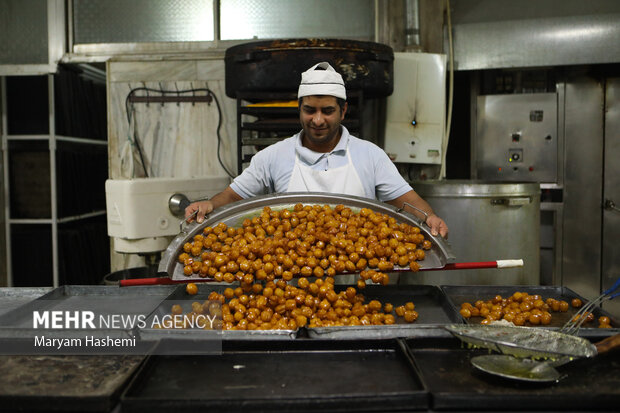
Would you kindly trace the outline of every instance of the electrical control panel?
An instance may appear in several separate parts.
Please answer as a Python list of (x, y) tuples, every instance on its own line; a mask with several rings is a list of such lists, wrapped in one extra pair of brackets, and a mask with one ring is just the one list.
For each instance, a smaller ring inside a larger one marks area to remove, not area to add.
[(476, 166), (477, 178), (492, 181), (509, 181), (554, 183), (558, 182), (558, 160), (557, 93), (536, 93), (534, 94), (487, 95), (477, 97), (476, 128)]
[(442, 158), (442, 145), (445, 133), (446, 111), (446, 56), (441, 54), (415, 53), (394, 53), (394, 92), (387, 100), (387, 107), (384, 149), (392, 161), (399, 163), (441, 164)]

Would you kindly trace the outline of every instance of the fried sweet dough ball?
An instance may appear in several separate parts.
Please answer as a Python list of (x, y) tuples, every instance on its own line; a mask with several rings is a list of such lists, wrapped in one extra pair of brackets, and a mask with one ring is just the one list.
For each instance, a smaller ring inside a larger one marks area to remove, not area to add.
[[(466, 319), (473, 317), (483, 317), (481, 324), (487, 324), (492, 321), (503, 320), (509, 321), (518, 326), (529, 325), (527, 326), (546, 325), (551, 323), (552, 317), (551, 312), (566, 312), (569, 308), (569, 302), (562, 300), (557, 300), (553, 298), (547, 298), (545, 301), (540, 295), (531, 295), (526, 292), (521, 292), (517, 291), (507, 298), (498, 295), (486, 301), (480, 300), (476, 301), (473, 305), (468, 302), (462, 303), (459, 313)], [(575, 299), (570, 303), (574, 307), (580, 307), (582, 304), (580, 299)], [(588, 322), (594, 320), (592, 315), (586, 321)]]
[[(414, 323), (420, 315), (414, 310), (414, 303), (408, 302), (396, 308), (390, 303), (382, 303), (378, 300), (368, 300), (353, 287), (349, 287), (342, 291), (336, 292), (333, 278), (327, 277), (295, 287), (282, 281), (268, 281), (256, 294), (254, 287), (246, 290), (241, 287), (224, 289), (223, 293), (211, 292), (204, 303), (194, 302), (185, 317), (193, 320), (198, 317), (208, 315), (217, 317), (216, 326), (225, 330), (289, 329), (293, 330), (304, 326), (315, 327), (374, 325), (396, 324), (398, 316), (403, 322)], [(181, 306), (177, 303), (172, 310), (172, 314), (183, 314)], [(182, 328), (191, 328), (184, 324)], [(174, 328), (169, 325), (162, 328)]]
[(388, 276), (380, 276), (375, 273), (390, 271), (397, 267), (409, 267), (411, 271), (419, 271), (418, 261), (423, 260), (427, 251), (432, 247), (431, 241), (425, 239), (419, 228), (405, 223), (399, 223), (392, 217), (363, 208), (357, 213), (341, 204), (333, 208), (327, 205), (308, 205), (296, 204), (292, 210), (274, 210), (265, 206), (259, 216), (245, 219), (240, 228), (230, 228), (224, 223), (206, 227), (189, 242), (184, 244), (178, 260), (183, 266), (184, 275), (191, 276), (197, 274), (203, 277), (211, 277), (219, 281), (233, 282), (243, 277), (246, 282), (252, 282), (248, 274), (258, 280), (290, 279), (297, 277), (324, 277), (346, 272), (373, 271), (364, 281), (370, 279), (373, 283), (388, 284)]
[[(341, 204), (333, 208), (329, 206), (296, 204), (291, 210), (274, 210), (265, 206), (259, 216), (245, 218), (240, 228), (231, 228), (223, 223), (207, 227), (191, 241), (183, 245), (183, 251), (178, 258), (187, 276), (213, 277), (216, 281), (239, 282), (239, 288), (226, 288), (222, 293), (210, 293), (209, 300), (221, 303), (221, 328), (226, 329), (294, 329), (305, 326), (320, 327), (343, 325), (376, 325), (397, 323), (397, 316), (405, 322), (416, 322), (418, 315), (412, 302), (398, 307), (375, 300), (365, 303), (365, 297), (357, 292), (369, 283), (388, 285), (389, 278), (385, 271), (393, 270), (395, 266), (410, 267), (411, 271), (419, 271), (419, 262), (433, 245), (420, 232), (419, 228), (398, 222), (392, 217), (363, 208), (357, 213)], [(360, 277), (355, 286), (339, 292), (335, 292), (333, 276), (339, 273), (360, 271)], [(195, 305), (190, 314), (195, 315), (205, 310)], [(297, 287), (287, 283), (294, 278), (298, 278)], [(315, 277), (312, 283), (307, 277)]]

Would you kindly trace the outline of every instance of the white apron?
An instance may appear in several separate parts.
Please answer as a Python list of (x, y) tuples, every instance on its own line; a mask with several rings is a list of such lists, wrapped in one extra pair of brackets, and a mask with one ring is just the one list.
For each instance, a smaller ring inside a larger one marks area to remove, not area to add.
[[(348, 163), (343, 166), (326, 170), (315, 170), (307, 166), (302, 165), (297, 154), (293, 171), (287, 192), (322, 192), (335, 193), (367, 197), (360, 179), (354, 167), (347, 146), (347, 151)], [(354, 285), (359, 277), (355, 274), (337, 276), (335, 284)]]
[(296, 152), (295, 163), (290, 181), (286, 192), (323, 192), (343, 194), (366, 197), (366, 193), (359, 177), (352, 162), (347, 146), (347, 153), (348, 163), (343, 166), (326, 170), (316, 170), (301, 164), (299, 157)]

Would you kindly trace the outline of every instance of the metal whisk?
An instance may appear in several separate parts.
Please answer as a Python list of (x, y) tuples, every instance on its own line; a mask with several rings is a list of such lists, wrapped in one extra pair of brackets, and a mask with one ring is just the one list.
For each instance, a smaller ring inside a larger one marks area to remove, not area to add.
[(572, 335), (576, 335), (587, 318), (587, 314), (595, 307), (605, 301), (610, 300), (620, 295), (620, 292), (613, 294), (620, 286), (620, 278), (618, 278), (611, 288), (603, 292), (600, 296), (595, 299), (590, 301), (577, 312), (574, 317), (564, 324), (560, 330), (560, 332)]

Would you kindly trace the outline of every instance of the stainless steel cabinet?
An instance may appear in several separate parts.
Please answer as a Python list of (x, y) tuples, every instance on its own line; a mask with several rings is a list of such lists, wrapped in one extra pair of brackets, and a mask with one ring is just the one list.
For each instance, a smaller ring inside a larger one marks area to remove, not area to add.
[[(617, 160), (620, 156), (620, 79), (615, 68), (585, 68), (573, 67), (556, 71), (553, 77), (557, 79), (554, 93), (521, 93), (497, 95), (482, 95), (473, 84), (472, 136), (472, 177), (495, 181), (541, 182), (541, 283), (567, 286), (587, 298), (595, 297), (613, 284), (620, 275), (620, 165)], [(606, 309), (616, 315), (620, 314), (620, 301), (606, 303)], [(531, 146), (528, 138), (544, 136)]]

